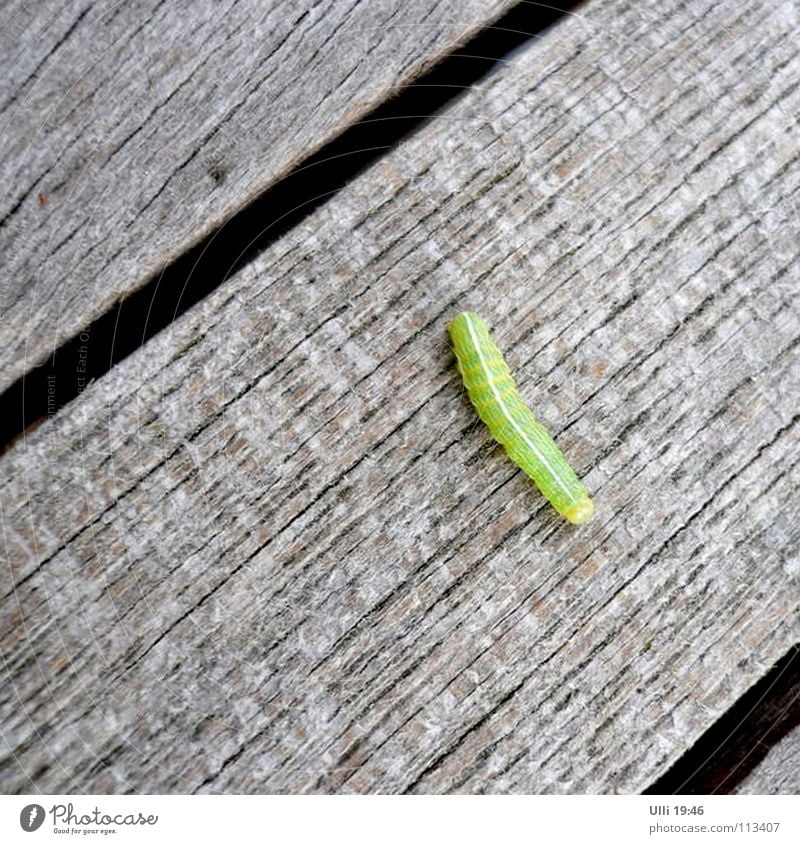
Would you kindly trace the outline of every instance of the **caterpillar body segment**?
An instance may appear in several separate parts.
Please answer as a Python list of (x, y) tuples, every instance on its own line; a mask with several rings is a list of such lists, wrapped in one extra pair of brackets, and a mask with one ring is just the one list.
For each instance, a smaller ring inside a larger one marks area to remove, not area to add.
[(512, 376), (484, 321), (475, 312), (464, 312), (455, 317), (448, 327), (462, 378), (472, 403), (494, 438), (502, 445), (513, 462), (527, 474), (557, 511), (574, 524), (584, 524), (592, 518), (594, 506), (586, 490), (545, 428), (539, 423), (520, 397)]

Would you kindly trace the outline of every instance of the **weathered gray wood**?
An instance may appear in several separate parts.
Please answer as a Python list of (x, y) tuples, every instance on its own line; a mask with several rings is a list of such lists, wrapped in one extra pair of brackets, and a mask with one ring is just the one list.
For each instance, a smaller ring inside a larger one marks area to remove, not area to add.
[[(365, 174), (223, 287), (95, 384), (0, 460), (2, 521), (13, 589), (4, 601), (0, 634), (9, 677), (0, 702), (7, 750), (0, 769), (6, 790), (552, 792), (639, 791), (656, 778), (797, 640), (800, 588), (797, 521), (799, 352), (797, 201), (800, 173), (795, 116), (800, 105), (797, 11), (791, 3), (593, 3), (563, 22)], [(444, 335), (448, 318), (465, 306), (479, 310), (493, 327), (524, 392), (594, 493), (598, 516), (585, 530), (566, 526), (489, 440), (464, 397)]]
[(769, 753), (760, 765), (753, 770), (733, 792), (739, 794), (800, 794), (800, 729), (795, 729), (781, 740)]
[(260, 0), (203, 0), (189, 3), (152, 0), (136, 3), (49, 0), (32, 4), (25, 0), (4, 11), (6, 27), (0, 30), (1, 79), (0, 98), (0, 185), (0, 250), (5, 268), (0, 303), (0, 392), (167, 263), (280, 178), (301, 160), (514, 3), (510, 0), (301, 0), (265, 3)]

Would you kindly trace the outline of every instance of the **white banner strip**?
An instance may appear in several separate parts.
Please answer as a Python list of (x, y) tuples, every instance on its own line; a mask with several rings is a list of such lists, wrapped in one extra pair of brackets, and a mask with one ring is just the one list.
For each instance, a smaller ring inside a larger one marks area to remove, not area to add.
[(677, 841), (750, 842), (800, 842), (800, 796), (724, 796), (702, 797), (578, 796), (180, 796), (29, 795), (25, 796), (0, 796), (0, 841), (27, 842), (91, 838), (117, 842), (275, 842), (323, 842), (329, 844), (377, 844), (439, 842), (476, 843), (561, 841), (610, 842), (616, 844)]

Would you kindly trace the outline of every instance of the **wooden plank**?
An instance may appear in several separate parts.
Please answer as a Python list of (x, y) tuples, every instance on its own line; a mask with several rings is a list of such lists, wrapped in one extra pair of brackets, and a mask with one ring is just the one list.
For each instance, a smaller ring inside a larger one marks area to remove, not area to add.
[(0, 177), (5, 188), (0, 206), (0, 244), (5, 264), (0, 331), (0, 392), (193, 243), (197, 242), (310, 154), (510, 6), (514, 0), (327, 0), (297, 0), (265, 4), (256, 0), (205, 0), (192, 4), (191, 15), (180, 5), (157, 0), (135, 3), (48, 0), (37, 4), (18, 2), (3, 13), (8, 22), (0, 37), (0, 55), (8, 57), (0, 103)]
[(781, 740), (776, 746), (772, 748), (762, 763), (750, 773), (744, 781), (735, 789), (734, 794), (800, 794), (800, 729), (795, 729)]
[[(794, 498), (800, 476), (796, 396), (800, 388), (796, 205), (800, 165), (794, 118), (800, 103), (800, 61), (793, 4), (596, 2), (562, 23), (377, 165), (2, 458), (2, 525), (14, 588), (4, 600), (0, 638), (9, 674), (1, 705), (7, 751), (1, 767), (5, 789), (62, 791), (638, 792), (662, 772), (797, 640), (800, 590)], [(495, 330), (521, 386), (593, 492), (598, 516), (585, 530), (569, 528), (490, 442), (464, 398), (444, 334), (448, 318), (466, 306), (481, 311)]]
[[(800, 675), (797, 670), (800, 659), (800, 644), (795, 644), (753, 685), (662, 775), (647, 788), (644, 794), (657, 795), (725, 794), (734, 793), (744, 780), (762, 764), (770, 751), (800, 723)], [(771, 765), (769, 771), (777, 773), (775, 766)], [(792, 774), (785, 770), (784, 776), (789, 778)]]

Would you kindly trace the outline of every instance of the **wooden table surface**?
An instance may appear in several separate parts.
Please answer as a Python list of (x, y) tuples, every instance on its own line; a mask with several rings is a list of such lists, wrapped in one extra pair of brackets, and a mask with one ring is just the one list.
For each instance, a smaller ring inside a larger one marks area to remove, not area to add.
[[(287, 229), (211, 289), (143, 343), (10, 444), (0, 459), (3, 583), (0, 782), (5, 792), (630, 793), (650, 788), (800, 640), (800, 522), (793, 511), (800, 478), (800, 265), (798, 261), (800, 11), (793, 1), (586, 0), (524, 43)], [(0, 388), (9, 390), (61, 345), (85, 334), (89, 355), (93, 322), (220, 226), (235, 227), (252, 202), (340, 135), (472, 37), (529, 11), (500, 0), (352, 0), (202, 3), (188, 16), (178, 3), (19, 2), (4, 6), (2, 28), (3, 319), (0, 325)], [(478, 423), (457, 375), (445, 325), (463, 309), (478, 310), (492, 327), (525, 397), (568, 456), (596, 500), (595, 520), (577, 529), (558, 517)], [(797, 732), (790, 732), (738, 787), (742, 791), (793, 792), (800, 782)]]

